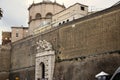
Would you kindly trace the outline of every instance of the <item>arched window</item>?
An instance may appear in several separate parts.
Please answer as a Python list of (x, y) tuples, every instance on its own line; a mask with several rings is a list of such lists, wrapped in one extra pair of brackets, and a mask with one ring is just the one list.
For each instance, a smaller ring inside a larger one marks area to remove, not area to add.
[(47, 18), (51, 19), (52, 17), (52, 13), (48, 13), (46, 14), (46, 18)]
[(61, 23), (58, 24), (61, 25)]
[(69, 22), (69, 19), (67, 19), (67, 22)]
[(41, 18), (41, 14), (39, 13), (37, 13), (35, 17), (36, 19), (40, 19)]
[(63, 25), (65, 22), (66, 21), (63, 21)]

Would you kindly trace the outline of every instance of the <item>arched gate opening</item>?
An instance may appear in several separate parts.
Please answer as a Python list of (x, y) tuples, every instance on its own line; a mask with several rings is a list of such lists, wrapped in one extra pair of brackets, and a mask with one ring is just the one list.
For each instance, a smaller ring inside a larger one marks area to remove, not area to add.
[(42, 61), (40, 64), (41, 70), (41, 77), (42, 79), (45, 78), (45, 65)]

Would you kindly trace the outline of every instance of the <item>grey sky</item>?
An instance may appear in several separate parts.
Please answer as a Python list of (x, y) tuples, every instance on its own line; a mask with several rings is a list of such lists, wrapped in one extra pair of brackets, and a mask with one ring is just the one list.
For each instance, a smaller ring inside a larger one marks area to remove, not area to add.
[[(0, 44), (1, 42), (1, 32), (4, 31), (10, 31), (10, 27), (13, 26), (19, 26), (23, 25), (24, 26), (29, 26), (27, 25), (28, 19), (28, 11), (27, 9), (32, 2), (34, 1), (35, 3), (43, 1), (41, 0), (0, 0), (0, 8), (4, 9), (3, 10), (3, 14), (4, 13), (3, 17), (0, 21)], [(89, 10), (99, 10), (104, 9), (111, 6), (120, 0), (57, 0), (55, 1), (61, 4), (65, 3), (63, 4), (67, 7), (68, 7), (73, 4), (77, 2), (81, 3), (82, 4), (88, 5), (89, 6)], [(53, 1), (55, 0), (50, 0)]]

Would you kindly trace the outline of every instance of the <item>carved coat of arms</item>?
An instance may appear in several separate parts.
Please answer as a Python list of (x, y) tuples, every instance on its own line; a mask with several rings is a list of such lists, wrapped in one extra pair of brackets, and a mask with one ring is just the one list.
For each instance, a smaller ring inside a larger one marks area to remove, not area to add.
[(50, 43), (45, 40), (39, 40), (37, 43), (37, 52), (40, 52), (52, 50), (52, 46), (51, 43)]

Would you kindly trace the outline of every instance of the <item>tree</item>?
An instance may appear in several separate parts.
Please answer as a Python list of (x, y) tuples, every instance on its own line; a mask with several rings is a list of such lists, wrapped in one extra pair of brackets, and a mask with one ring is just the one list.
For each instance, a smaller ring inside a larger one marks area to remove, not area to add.
[(3, 15), (2, 10), (2, 9), (0, 7), (0, 20)]

